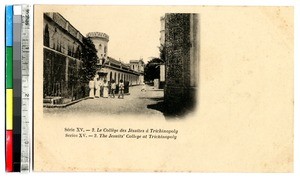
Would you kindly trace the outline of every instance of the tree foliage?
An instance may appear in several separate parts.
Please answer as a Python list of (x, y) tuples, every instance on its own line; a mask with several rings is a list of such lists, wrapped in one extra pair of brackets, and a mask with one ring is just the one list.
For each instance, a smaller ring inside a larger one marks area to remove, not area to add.
[(93, 79), (95, 75), (97, 68), (97, 59), (98, 59), (97, 55), (97, 51), (91, 39), (89, 38), (85, 38), (84, 36), (83, 40), (84, 48), (83, 46), (82, 55), (82, 61), (83, 61), (80, 78), (81, 78), (81, 82), (83, 82), (85, 83)]
[(151, 81), (155, 79), (160, 78), (160, 65), (165, 63), (163, 62), (165, 61), (163, 61), (159, 58), (154, 58), (150, 60), (146, 65), (144, 71), (144, 77), (146, 81)]
[(161, 44), (161, 46), (159, 48), (160, 53), (160, 57), (158, 58), (152, 58), (146, 65), (144, 71), (144, 77), (145, 81), (154, 81), (152, 80), (160, 78), (160, 65), (165, 64), (166, 58), (166, 53), (165, 46)]

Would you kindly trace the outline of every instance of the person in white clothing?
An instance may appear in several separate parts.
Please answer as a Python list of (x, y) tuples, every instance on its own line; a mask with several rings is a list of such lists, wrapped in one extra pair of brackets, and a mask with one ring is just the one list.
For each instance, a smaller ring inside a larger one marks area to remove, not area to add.
[(111, 85), (111, 97), (114, 98), (115, 98), (115, 94), (116, 86), (115, 80), (112, 80)]
[(109, 92), (108, 86), (109, 86), (107, 81), (105, 80), (104, 79), (103, 88), (103, 96), (104, 98), (108, 98), (108, 90)]
[(89, 82), (89, 86), (90, 92), (89, 93), (89, 97), (94, 98), (94, 91), (95, 85), (94, 80), (90, 80)]
[(100, 82), (99, 77), (96, 81), (95, 86), (96, 90), (95, 95), (96, 98), (100, 98)]
[(124, 84), (122, 79), (121, 78), (119, 85), (119, 92), (118, 97), (120, 100), (121, 96), (123, 100), (124, 98)]

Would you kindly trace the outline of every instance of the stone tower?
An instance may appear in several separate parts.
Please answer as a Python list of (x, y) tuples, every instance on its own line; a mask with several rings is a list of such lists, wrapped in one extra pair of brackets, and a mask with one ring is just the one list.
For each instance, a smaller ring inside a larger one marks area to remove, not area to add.
[(106, 60), (107, 62), (108, 51), (108, 47), (109, 37), (106, 33), (98, 32), (89, 32), (86, 36), (90, 38), (94, 44), (97, 51), (98, 61), (97, 60), (97, 65), (102, 65)]

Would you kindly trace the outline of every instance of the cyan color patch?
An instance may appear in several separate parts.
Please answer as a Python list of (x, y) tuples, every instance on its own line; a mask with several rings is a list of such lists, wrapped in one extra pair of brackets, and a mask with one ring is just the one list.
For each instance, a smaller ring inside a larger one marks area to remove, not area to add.
[(7, 6), (6, 7), (6, 25), (5, 23), (6, 27), (6, 46), (13, 46), (13, 6), (11, 5)]

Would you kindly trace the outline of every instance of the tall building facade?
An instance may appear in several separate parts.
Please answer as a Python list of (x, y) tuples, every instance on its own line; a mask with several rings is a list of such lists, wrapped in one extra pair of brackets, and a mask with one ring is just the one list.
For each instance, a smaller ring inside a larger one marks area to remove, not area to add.
[(58, 13), (44, 13), (43, 33), (43, 52), (44, 56), (43, 63), (43, 90), (44, 98), (55, 97), (61, 97), (67, 100), (71, 100), (75, 98), (83, 97), (80, 91), (80, 84), (78, 81), (79, 75), (79, 71), (82, 65), (82, 55), (81, 55), (83, 47), (83, 35), (76, 29), (62, 16)]
[(166, 76), (165, 97), (166, 109), (170, 112), (174, 112), (178, 113), (193, 109), (196, 106), (197, 90), (199, 82), (199, 66), (200, 54), (199, 19), (198, 14), (170, 13), (172, 14), (166, 14), (165, 19), (165, 35), (166, 57)]

